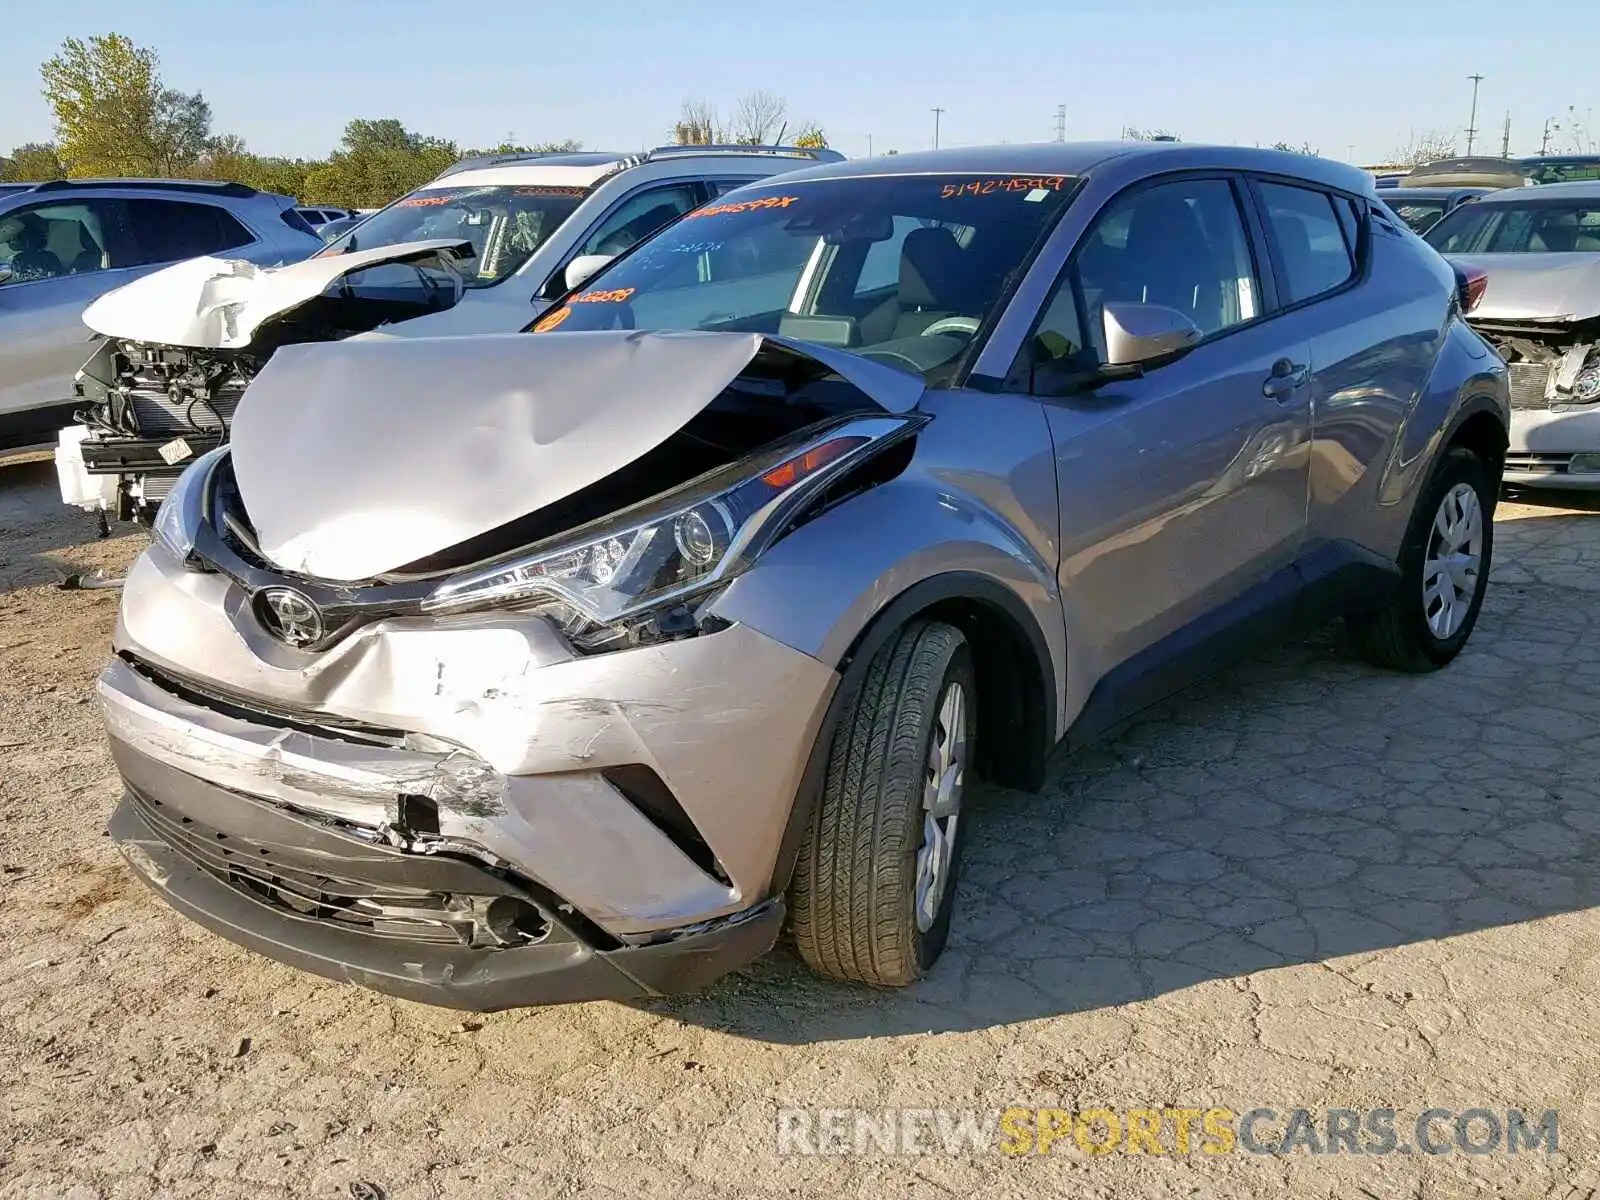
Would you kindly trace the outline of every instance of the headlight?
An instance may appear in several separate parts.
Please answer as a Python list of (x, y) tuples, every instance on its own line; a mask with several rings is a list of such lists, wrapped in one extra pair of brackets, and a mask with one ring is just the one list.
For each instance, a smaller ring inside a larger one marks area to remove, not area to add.
[(724, 582), (751, 563), (828, 481), (855, 463), (907, 435), (923, 422), (917, 418), (852, 419), (814, 436), (758, 455), (699, 479), (663, 501), (650, 502), (608, 518), (550, 547), (447, 580), (422, 603), (426, 611), (534, 604), (548, 609), (582, 648), (596, 648), (627, 635), (615, 625), (651, 609), (692, 597)]
[(182, 562), (186, 562), (193, 551), (198, 530), (204, 515), (204, 500), (206, 485), (215, 466), (228, 452), (227, 447), (218, 447), (199, 457), (180, 474), (158, 509), (153, 526), (154, 536)]

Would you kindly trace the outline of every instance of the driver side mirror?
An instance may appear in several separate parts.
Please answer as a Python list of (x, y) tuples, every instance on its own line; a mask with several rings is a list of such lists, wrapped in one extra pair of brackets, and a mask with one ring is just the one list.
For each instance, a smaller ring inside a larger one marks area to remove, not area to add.
[(601, 254), (589, 254), (576, 257), (566, 267), (563, 278), (568, 289), (576, 289), (612, 261), (614, 256)]
[(1102, 317), (1107, 366), (1126, 366), (1140, 363), (1186, 349), (1200, 341), (1203, 335), (1193, 321), (1179, 311), (1162, 305), (1114, 302), (1104, 305)]

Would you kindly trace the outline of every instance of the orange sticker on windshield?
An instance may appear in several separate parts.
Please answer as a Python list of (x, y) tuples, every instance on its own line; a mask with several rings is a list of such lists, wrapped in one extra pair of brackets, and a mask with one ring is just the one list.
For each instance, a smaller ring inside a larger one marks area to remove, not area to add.
[(446, 205), (459, 196), (460, 192), (451, 192), (445, 194), (407, 197), (397, 202), (396, 207), (429, 207)]
[(698, 209), (687, 214), (684, 220), (753, 211), (787, 208), (799, 200), (797, 196), (773, 196), (753, 200), (714, 205)]
[(544, 332), (556, 329), (571, 316), (572, 311), (570, 307), (565, 306), (549, 313), (537, 321), (533, 327), (533, 333)]
[(981, 179), (959, 184), (944, 184), (941, 190), (941, 198), (948, 198), (999, 193), (1030, 193), (1038, 191), (1060, 191), (1066, 186), (1069, 176), (1042, 176), (1038, 177), (1016, 177)]
[(532, 185), (514, 187), (512, 194), (516, 196), (553, 196), (582, 197), (588, 194), (587, 190), (580, 187)]
[(569, 299), (568, 304), (587, 303), (621, 303), (627, 301), (637, 289), (630, 287), (611, 290), (596, 290), (580, 294)]

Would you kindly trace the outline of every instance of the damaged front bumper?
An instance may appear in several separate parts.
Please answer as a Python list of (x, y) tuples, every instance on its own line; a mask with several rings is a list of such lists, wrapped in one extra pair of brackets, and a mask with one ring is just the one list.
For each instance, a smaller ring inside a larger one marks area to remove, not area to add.
[[(263, 633), (235, 584), (220, 576), (185, 571), (155, 546), (129, 572), (115, 642), (118, 654), (98, 683), (108, 734), (128, 792), (111, 829), (135, 868), (182, 911), (227, 936), (309, 970), (432, 1003), (483, 1009), (694, 988), (768, 949), (782, 917), (778, 862), (803, 774), (837, 678), (831, 669), (740, 624), (694, 638), (594, 656), (575, 655), (543, 616), (513, 613), (379, 620), (319, 654), (292, 651)], [(528, 908), (522, 925), (505, 923), (510, 900)]]
[(595, 937), (548, 898), (481, 864), (450, 856), (413, 854), (195, 778), (115, 740), (112, 747), (128, 789), (108, 828), (141, 878), (178, 911), (226, 938), (298, 968), (410, 1000), (461, 1009), (489, 1011), (525, 1005), (651, 996), (700, 987), (770, 949), (783, 919), (782, 901), (775, 899), (678, 937), (633, 946)]
[(1530, 487), (1561, 489), (1600, 489), (1600, 405), (1586, 408), (1513, 410), (1504, 480), (1508, 484)]

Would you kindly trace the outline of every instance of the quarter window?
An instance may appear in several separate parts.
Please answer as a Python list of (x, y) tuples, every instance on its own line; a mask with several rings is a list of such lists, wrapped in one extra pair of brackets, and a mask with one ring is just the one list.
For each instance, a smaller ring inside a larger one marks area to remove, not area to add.
[(1346, 232), (1345, 220), (1335, 210), (1336, 204), (1348, 204), (1322, 191), (1264, 182), (1259, 187), (1276, 249), (1281, 265), (1289, 303), (1297, 303), (1339, 287), (1355, 274), (1355, 256)]
[(1232, 186), (1221, 179), (1192, 179), (1138, 188), (1118, 198), (1102, 213), (1081, 244), (1074, 261), (1083, 302), (1089, 340), (1103, 358), (1103, 309), (1107, 303), (1150, 304), (1176, 309), (1191, 320), (1207, 336), (1258, 316), (1259, 292), (1244, 224)]

